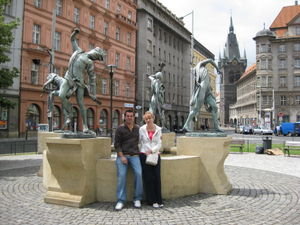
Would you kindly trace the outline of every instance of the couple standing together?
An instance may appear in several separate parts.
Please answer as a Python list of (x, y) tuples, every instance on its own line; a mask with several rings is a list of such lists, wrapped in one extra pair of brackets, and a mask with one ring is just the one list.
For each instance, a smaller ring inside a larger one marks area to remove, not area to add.
[(158, 158), (158, 162), (155, 166), (146, 164), (147, 155), (154, 153), (159, 153), (161, 146), (161, 128), (154, 123), (154, 114), (151, 112), (146, 112), (143, 117), (146, 124), (139, 128), (139, 126), (135, 124), (134, 112), (131, 110), (127, 110), (124, 115), (125, 116), (125, 120), (124, 124), (118, 127), (115, 134), (115, 139), (114, 146), (117, 152), (116, 167), (117, 165), (117, 203), (115, 207), (116, 210), (122, 210), (127, 200), (126, 191), (126, 181), (128, 166), (132, 167), (134, 174), (134, 207), (139, 208), (141, 207), (141, 201), (143, 197), (143, 189), (144, 191), (147, 203), (155, 208), (163, 207), (161, 193), (160, 161), (160, 155)]

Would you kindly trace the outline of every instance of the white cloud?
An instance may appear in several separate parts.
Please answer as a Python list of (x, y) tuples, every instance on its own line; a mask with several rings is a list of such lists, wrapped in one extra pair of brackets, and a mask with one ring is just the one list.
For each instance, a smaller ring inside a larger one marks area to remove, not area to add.
[[(263, 0), (259, 2), (251, 0), (222, 0), (224, 1), (214, 0), (205, 1), (193, 0), (178, 1), (172, 0), (158, 0), (166, 7), (179, 17), (183, 16), (194, 10), (194, 34), (195, 38), (213, 53), (218, 60), (220, 50), (223, 55), (223, 50), (229, 29), (230, 23), (230, 17), (232, 14), (234, 30), (238, 40), (241, 54), (243, 56), (245, 48), (249, 66), (255, 63), (255, 43), (253, 39), (257, 32), (263, 29), (264, 23), (267, 29), (275, 19), (278, 14), (283, 7), (296, 4), (294, 0)], [(187, 29), (191, 31), (192, 29), (192, 17), (187, 15), (184, 19)]]

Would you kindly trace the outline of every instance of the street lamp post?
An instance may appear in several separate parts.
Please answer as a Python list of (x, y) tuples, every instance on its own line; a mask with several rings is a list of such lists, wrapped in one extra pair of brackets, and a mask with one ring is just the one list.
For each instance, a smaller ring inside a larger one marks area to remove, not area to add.
[[(191, 54), (190, 71), (190, 98), (192, 97), (193, 89), (192, 91), (193, 87), (193, 76), (192, 72), (193, 68), (193, 53), (194, 47), (193, 49), (194, 43), (194, 10), (191, 11), (191, 12), (179, 18), (179, 19), (183, 20), (186, 17), (190, 15), (192, 15), (192, 26), (191, 43)], [(190, 108), (191, 110), (191, 105)]]
[(112, 116), (113, 112), (113, 98), (112, 100), (113, 96), (113, 74), (114, 76), (113, 68), (115, 68), (118, 66), (111, 64), (106, 66), (108, 67), (110, 71), (109, 70), (110, 80), (110, 131), (111, 141), (113, 141), (113, 114)]

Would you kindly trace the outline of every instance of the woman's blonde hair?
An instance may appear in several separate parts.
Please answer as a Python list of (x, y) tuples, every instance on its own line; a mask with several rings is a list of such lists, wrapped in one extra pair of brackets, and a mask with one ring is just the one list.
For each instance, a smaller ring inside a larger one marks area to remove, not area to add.
[(143, 116), (144, 121), (147, 115), (149, 115), (154, 119), (155, 119), (155, 115), (150, 111), (146, 111)]

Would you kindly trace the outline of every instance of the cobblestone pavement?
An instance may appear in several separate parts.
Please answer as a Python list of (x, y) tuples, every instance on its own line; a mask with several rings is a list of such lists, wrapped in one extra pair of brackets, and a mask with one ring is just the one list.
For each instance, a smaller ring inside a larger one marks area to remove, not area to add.
[[(229, 179), (233, 186), (232, 192), (228, 195), (220, 195), (202, 194), (171, 200), (166, 200), (164, 209), (153, 209), (152, 207), (143, 205), (143, 209), (137, 209), (133, 208), (132, 203), (128, 203), (125, 209), (119, 212), (114, 211), (114, 205), (111, 203), (95, 203), (80, 209), (44, 203), (43, 198), (45, 191), (42, 184), (42, 177), (35, 176), (40, 166), (35, 166), (4, 170), (0, 170), (0, 225), (32, 224), (36, 225), (73, 224), (146, 224), (232, 224), (244, 225), (269, 224), (300, 224), (300, 177), (291, 176), (284, 174), (250, 168), (236, 166), (239, 162), (230, 160), (235, 166), (226, 164), (225, 169)], [(241, 156), (230, 156), (229, 159), (232, 157), (243, 157)]]

